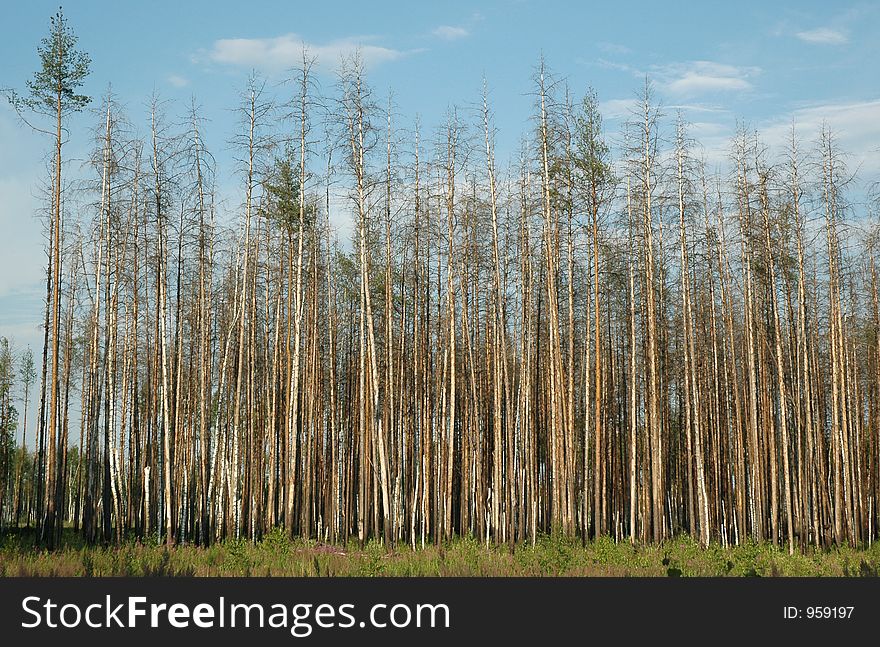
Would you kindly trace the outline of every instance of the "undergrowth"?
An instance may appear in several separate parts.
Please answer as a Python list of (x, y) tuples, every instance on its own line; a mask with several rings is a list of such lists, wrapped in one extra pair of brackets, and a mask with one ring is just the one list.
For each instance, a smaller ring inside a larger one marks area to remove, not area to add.
[(471, 538), (459, 538), (447, 543), (389, 546), (373, 540), (361, 546), (354, 540), (344, 545), (331, 545), (311, 540), (289, 539), (281, 529), (274, 529), (257, 542), (239, 539), (203, 546), (192, 544), (162, 545), (158, 538), (109, 546), (88, 546), (73, 531), (65, 530), (61, 546), (53, 552), (35, 549), (32, 531), (9, 531), (0, 538), (0, 576), (343, 576), (372, 577), (395, 576), (655, 576), (660, 577), (877, 576), (880, 571), (880, 545), (859, 548), (839, 547), (828, 550), (810, 550), (789, 555), (785, 548), (748, 541), (735, 547), (712, 544), (705, 549), (686, 535), (657, 544), (634, 545), (605, 537), (586, 543), (560, 535), (540, 535), (534, 543), (491, 546)]

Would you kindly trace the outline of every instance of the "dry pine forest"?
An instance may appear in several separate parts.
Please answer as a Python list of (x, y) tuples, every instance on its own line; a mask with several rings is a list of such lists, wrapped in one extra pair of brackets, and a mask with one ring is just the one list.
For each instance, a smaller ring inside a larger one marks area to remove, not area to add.
[[(618, 132), (605, 132), (594, 92), (577, 93), (540, 61), (531, 79), (533, 110), (516, 154), (498, 163), (491, 91), (427, 129), (405, 119), (371, 89), (358, 56), (342, 62), (336, 74), (319, 77), (307, 52), (287, 83), (275, 86), (253, 77), (242, 87), (227, 172), (238, 184), (221, 199), (218, 164), (204, 142), (208, 123), (198, 109), (153, 99), (135, 124), (111, 93), (91, 102), (93, 152), (85, 169), (75, 170), (63, 155), (69, 117), (90, 103), (79, 91), (90, 63), (60, 14), (38, 50), (40, 69), (23, 93), (8, 96), (28, 124), (41, 117), (51, 133), (45, 190), (46, 263), (43, 349), (23, 371), (4, 345), (2, 526), (37, 526), (40, 543), (51, 548), (69, 526), (91, 543), (150, 537), (206, 545), (229, 537), (258, 539), (277, 526), (293, 536), (332, 542), (374, 539), (416, 547), (466, 535), (486, 544), (531, 542), (544, 533), (645, 543), (688, 534), (703, 545), (768, 541), (791, 550), (874, 542), (880, 515), (880, 319), (876, 206), (864, 188), (877, 178), (852, 178), (830, 128), (771, 147), (743, 124), (723, 157), (709, 165), (681, 115), (663, 113), (647, 79), (634, 109)], [(25, 391), (25, 415), (15, 424), (12, 384)], [(27, 429), (27, 406), (38, 423)]]

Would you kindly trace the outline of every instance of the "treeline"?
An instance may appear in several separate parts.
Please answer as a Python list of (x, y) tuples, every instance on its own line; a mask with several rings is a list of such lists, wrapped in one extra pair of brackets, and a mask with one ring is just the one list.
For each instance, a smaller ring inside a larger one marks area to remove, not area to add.
[[(68, 523), (91, 542), (160, 535), (169, 543), (260, 537), (272, 528), (331, 542), (371, 538), (422, 545), (464, 535), (495, 543), (532, 541), (543, 532), (654, 543), (682, 532), (727, 545), (753, 538), (797, 549), (872, 542), (880, 519), (880, 315), (878, 309), (876, 222), (847, 201), (848, 175), (832, 133), (826, 128), (805, 144), (794, 135), (782, 150), (768, 151), (756, 133), (740, 127), (722, 172), (707, 168), (681, 117), (664, 121), (647, 82), (615, 148), (608, 143), (595, 93), (579, 100), (540, 63), (534, 78), (534, 126), (509, 170), (498, 172), (490, 94), (472, 114), (449, 110), (446, 122), (429, 134), (399, 126), (392, 109), (377, 106), (357, 58), (343, 62), (335, 89), (319, 97), (306, 53), (280, 107), (254, 77), (243, 90), (234, 149), (241, 184), (232, 227), (220, 225), (214, 161), (204, 144), (204, 122), (194, 104), (181, 124), (167, 119), (162, 102), (153, 100), (146, 137), (138, 137), (111, 95), (103, 99), (88, 184), (74, 192), (61, 186), (61, 101), (50, 216), (45, 322), (35, 452), (25, 452), (4, 489), (4, 522), (34, 522), (50, 548)], [(352, 240), (337, 241), (332, 224), (351, 215)]]

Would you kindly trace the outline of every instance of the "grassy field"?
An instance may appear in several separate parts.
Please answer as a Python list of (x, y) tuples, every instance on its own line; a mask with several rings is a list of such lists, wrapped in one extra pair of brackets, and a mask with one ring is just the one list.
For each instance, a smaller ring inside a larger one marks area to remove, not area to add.
[(726, 548), (714, 544), (705, 550), (685, 536), (659, 545), (635, 546), (603, 539), (583, 545), (577, 540), (545, 536), (533, 545), (489, 548), (473, 540), (459, 539), (447, 545), (413, 549), (403, 545), (390, 550), (375, 542), (361, 548), (355, 543), (343, 547), (289, 539), (275, 532), (257, 544), (234, 540), (204, 548), (188, 544), (169, 548), (157, 544), (133, 543), (110, 547), (84, 546), (72, 533), (66, 535), (63, 547), (51, 553), (34, 551), (32, 533), (16, 531), (4, 535), (0, 541), (0, 576), (660, 576), (877, 576), (880, 569), (880, 548), (878, 544), (860, 550), (845, 548), (789, 556), (783, 548), (752, 543)]

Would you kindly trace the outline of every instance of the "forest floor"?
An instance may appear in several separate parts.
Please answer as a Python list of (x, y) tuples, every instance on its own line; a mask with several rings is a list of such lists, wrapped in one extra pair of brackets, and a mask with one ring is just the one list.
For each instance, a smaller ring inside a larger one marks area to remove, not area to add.
[(390, 550), (374, 541), (361, 548), (355, 541), (343, 547), (311, 541), (289, 540), (280, 532), (269, 533), (261, 542), (229, 541), (205, 547), (186, 544), (169, 548), (157, 543), (128, 542), (118, 546), (87, 546), (71, 531), (66, 529), (61, 547), (53, 552), (34, 550), (33, 531), (18, 529), (0, 534), (0, 576), (661, 576), (877, 576), (880, 571), (880, 542), (860, 549), (846, 547), (789, 555), (785, 548), (751, 542), (726, 548), (714, 543), (704, 550), (689, 537), (674, 538), (659, 545), (632, 545), (603, 538), (584, 545), (577, 539), (543, 536), (533, 545), (489, 547), (471, 539), (457, 539), (445, 545), (420, 547), (399, 546)]

